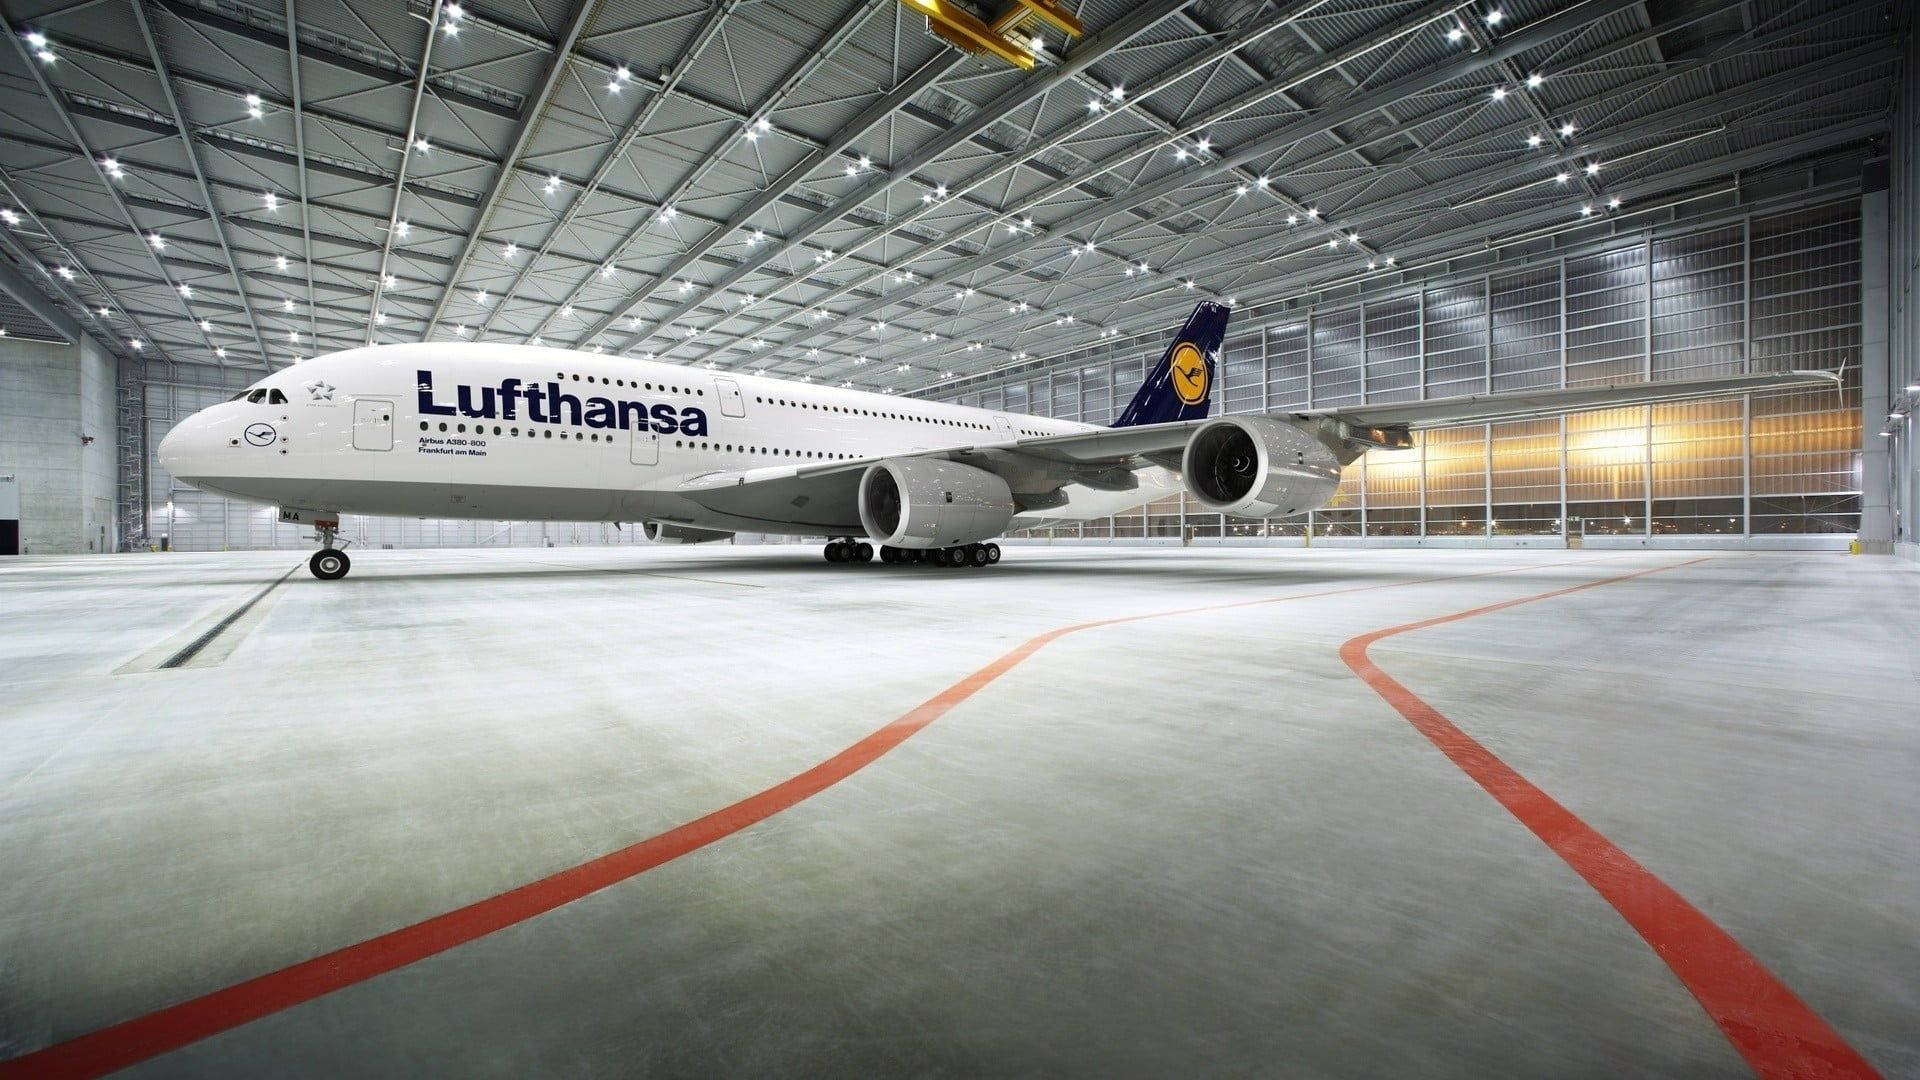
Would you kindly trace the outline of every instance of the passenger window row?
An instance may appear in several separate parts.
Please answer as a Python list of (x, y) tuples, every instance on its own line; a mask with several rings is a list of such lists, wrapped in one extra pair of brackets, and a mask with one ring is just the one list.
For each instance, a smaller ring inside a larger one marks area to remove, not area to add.
[(555, 378), (564, 381), (568, 380), (652, 391), (656, 390), (664, 392), (695, 396), (704, 396), (704, 390), (699, 388), (672, 386), (637, 380), (630, 381), (623, 378), (598, 377), (591, 375), (570, 374), (557, 372)]
[[(571, 438), (576, 441), (606, 442), (610, 444), (616, 441), (611, 433), (603, 437), (598, 433), (583, 433), (576, 431), (571, 433)], [(521, 435), (521, 429), (516, 426), (504, 429), (500, 424), (491, 427), (491, 435), (517, 437)], [(450, 426), (447, 422), (439, 422), (438, 431), (464, 434), (468, 432), (468, 424), (461, 423)], [(540, 429), (529, 427), (524, 434), (529, 438), (555, 438), (552, 428)], [(489, 434), (487, 425), (474, 424), (471, 433), (478, 435)], [(420, 431), (428, 431), (432, 428), (428, 421), (420, 421)], [(561, 431), (559, 438), (564, 441), (569, 438), (569, 433)]]
[(756, 396), (757, 403), (786, 407), (899, 420), (938, 426), (984, 430), (990, 430), (989, 425), (949, 419), (870, 410), (848, 407), (824, 405), (812, 402)]
[(813, 460), (848, 460), (859, 456), (854, 454), (831, 452), (717, 443), (700, 440), (684, 440), (676, 439), (674, 444), (676, 448), (744, 453), (776, 457), (799, 458)]

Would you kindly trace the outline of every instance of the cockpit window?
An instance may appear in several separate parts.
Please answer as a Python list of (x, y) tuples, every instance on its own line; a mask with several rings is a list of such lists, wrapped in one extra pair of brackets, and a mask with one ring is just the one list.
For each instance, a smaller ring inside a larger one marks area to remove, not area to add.
[(267, 389), (261, 388), (252, 390), (247, 396), (248, 403), (263, 403), (267, 393)]
[(269, 389), (268, 403), (273, 404), (287, 404), (288, 400), (284, 393), (278, 389)]
[(249, 391), (243, 389), (232, 396), (229, 400), (231, 402), (235, 402), (240, 401), (247, 397)]

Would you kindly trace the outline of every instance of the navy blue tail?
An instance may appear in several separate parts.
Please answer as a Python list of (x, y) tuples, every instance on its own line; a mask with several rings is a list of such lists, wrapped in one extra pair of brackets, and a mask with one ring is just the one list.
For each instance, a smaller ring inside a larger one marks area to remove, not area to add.
[(1113, 427), (1118, 428), (1205, 418), (1209, 413), (1212, 387), (1215, 380), (1216, 362), (1224, 337), (1231, 309), (1223, 304), (1205, 301), (1199, 303)]

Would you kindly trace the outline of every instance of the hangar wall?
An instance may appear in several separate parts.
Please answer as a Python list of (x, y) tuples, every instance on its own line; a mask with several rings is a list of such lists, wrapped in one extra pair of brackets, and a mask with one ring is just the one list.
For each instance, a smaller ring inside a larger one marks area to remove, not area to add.
[[(1536, 387), (1814, 367), (1842, 372), (1845, 390), (1758, 395), (1738, 400), (1617, 410), (1556, 420), (1472, 426), (1431, 432), (1412, 450), (1370, 454), (1347, 470), (1332, 506), (1305, 518), (1264, 524), (1224, 521), (1181, 495), (1115, 519), (1035, 533), (1046, 538), (1197, 540), (1293, 536), (1378, 538), (1383, 542), (1557, 542), (1570, 533), (1608, 544), (1676, 541), (1832, 547), (1851, 539), (1860, 521), (1861, 213), (1857, 195), (1790, 209), (1616, 236), (1514, 266), (1441, 279), (1255, 319), (1234, 329), (1223, 350), (1216, 406), (1227, 412), (1431, 398)], [(1054, 363), (1051, 373), (1010, 378), (942, 395), (960, 403), (1109, 423), (1164, 345), (1141, 340)]]
[(20, 543), (23, 554), (73, 554), (116, 550), (118, 538), (115, 514), (117, 489), (116, 360), (89, 337), (81, 336), (78, 344), (32, 341), (16, 337), (0, 338), (0, 476), (14, 475), (20, 506)]

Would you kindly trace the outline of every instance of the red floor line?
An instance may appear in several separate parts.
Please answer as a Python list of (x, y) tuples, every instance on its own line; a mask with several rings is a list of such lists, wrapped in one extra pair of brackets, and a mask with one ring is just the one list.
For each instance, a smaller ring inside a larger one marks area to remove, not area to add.
[(1380, 669), (1368, 656), (1369, 647), (1382, 639), (1707, 561), (1698, 559), (1618, 576), (1371, 632), (1344, 642), (1340, 654), (1349, 667), (1444, 754), (1577, 872), (1633, 927), (1671, 969), (1749, 1065), (1763, 1078), (1855, 1078), (1879, 1076), (1872, 1066), (1736, 940), (1664, 882), (1461, 730), (1416, 694)]
[(1053, 641), (1084, 630), (1151, 619), (1442, 582), (1569, 565), (1564, 561), (1146, 613), (1068, 625), (1035, 636), (829, 759), (781, 783), (672, 830), (531, 883), (405, 927), (159, 1010), (0, 1063), (0, 1079), (97, 1076), (127, 1067), (391, 971), (545, 913), (657, 867), (772, 817), (858, 772)]

